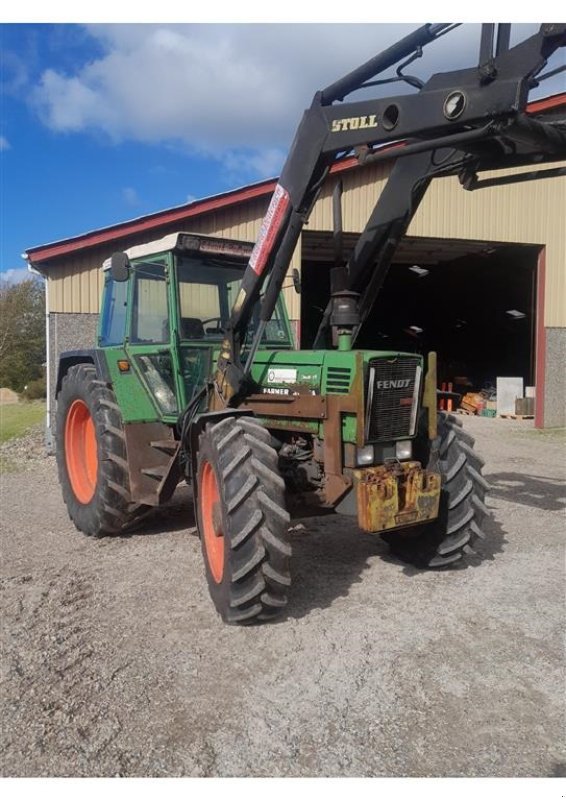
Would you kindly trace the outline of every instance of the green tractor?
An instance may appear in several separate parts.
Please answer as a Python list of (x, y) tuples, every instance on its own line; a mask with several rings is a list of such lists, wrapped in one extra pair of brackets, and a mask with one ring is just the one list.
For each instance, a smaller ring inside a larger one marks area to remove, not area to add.
[[(456, 561), (479, 528), (485, 485), (471, 440), (451, 418), (443, 418), (434, 455), (426, 432), (436, 424), (436, 383), (433, 367), (426, 375), (420, 355), (351, 350), (343, 332), (337, 349), (296, 351), (282, 295), (257, 347), (249, 378), (254, 388), (237, 407), (209, 409), (218, 393), (210, 378), (224, 346), (224, 333), (253, 245), (181, 233), (133, 250), (107, 264), (97, 350), (66, 353), (61, 357), (57, 412), (57, 453), (64, 498), (74, 524), (92, 536), (119, 533), (147, 509), (167, 502), (181, 478), (191, 481), (210, 592), (223, 619), (235, 622), (270, 618), (286, 604), (290, 583), (290, 509), (302, 514), (330, 509), (352, 516), (363, 530), (394, 535), (410, 545), (419, 563), (440, 566)], [(432, 414), (418, 427), (424, 397)], [(248, 327), (250, 342), (259, 323), (257, 310)], [(442, 475), (445, 501), (440, 509)]]
[[(446, 32), (450, 25), (426, 25), (317, 95), (303, 118), (255, 244), (181, 232), (115, 255), (107, 261), (97, 348), (61, 355), (57, 383), (57, 459), (64, 500), (76, 528), (92, 536), (119, 534), (148, 509), (166, 503), (182, 479), (191, 483), (209, 590), (217, 610), (226, 622), (247, 623), (272, 619), (286, 606), (291, 582), (290, 516), (333, 511), (354, 520), (362, 531), (382, 534), (395, 554), (420, 567), (441, 568), (460, 561), (483, 531), (487, 485), (472, 440), (455, 417), (437, 412), (436, 354), (418, 354), (354, 349), (354, 343), (381, 286), (394, 253), (433, 177), (458, 174), (466, 188), (481, 187), (478, 171), (557, 160), (565, 154), (564, 120), (538, 121), (526, 111), (527, 87), (552, 50), (566, 43), (564, 26), (542, 26), (538, 34), (512, 49), (503, 35), (490, 64), (494, 72), (488, 81), (478, 67), (434, 76), (414, 94), (346, 104), (338, 101)], [(348, 261), (341, 249), (340, 183), (335, 188), (335, 262), (328, 304), (312, 351), (295, 350), (281, 289), (301, 230), (333, 166), (355, 147), (361, 162), (395, 158), (391, 175)], [(403, 140), (403, 146), (382, 148), (383, 144)]]

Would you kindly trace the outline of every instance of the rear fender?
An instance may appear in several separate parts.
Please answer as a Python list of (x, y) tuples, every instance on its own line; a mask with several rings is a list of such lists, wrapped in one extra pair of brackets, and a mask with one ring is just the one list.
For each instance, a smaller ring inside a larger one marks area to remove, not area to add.
[(56, 387), (55, 388), (55, 397), (57, 397), (61, 388), (61, 384), (69, 369), (73, 366), (84, 363), (90, 363), (94, 365), (97, 372), (97, 376), (102, 380), (111, 385), (111, 381), (105, 357), (101, 351), (96, 349), (91, 349), (87, 350), (80, 350), (66, 351), (61, 353), (58, 364)]

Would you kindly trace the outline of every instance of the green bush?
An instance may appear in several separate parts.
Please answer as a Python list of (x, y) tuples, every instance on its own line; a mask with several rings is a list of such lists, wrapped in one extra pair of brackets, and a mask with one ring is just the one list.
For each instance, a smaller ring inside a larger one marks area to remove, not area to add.
[(31, 381), (27, 384), (22, 394), (26, 400), (33, 400), (44, 399), (46, 396), (46, 377), (42, 377)]
[(2, 280), (0, 274), (0, 386), (10, 388), (19, 393), (23, 391), (25, 385), (34, 382), (42, 376), (43, 370), (42, 366), (46, 359), (45, 342), (45, 296), (43, 282), (33, 278), (14, 285)]

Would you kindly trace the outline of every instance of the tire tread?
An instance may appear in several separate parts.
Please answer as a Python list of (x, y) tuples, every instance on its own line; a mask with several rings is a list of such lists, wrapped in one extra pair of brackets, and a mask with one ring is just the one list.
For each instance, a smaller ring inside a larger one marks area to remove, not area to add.
[[(221, 582), (216, 584), (210, 573), (204, 543), (203, 548), (208, 582), (212, 598), (221, 617), (228, 623), (247, 624), (274, 619), (287, 604), (287, 591), (291, 583), (290, 568), (291, 546), (288, 532), (290, 517), (285, 507), (284, 482), (279, 472), (277, 453), (271, 445), (271, 434), (253, 417), (238, 417), (226, 418), (219, 423), (207, 425), (199, 444), (199, 464), (209, 461), (215, 470), (222, 507), (223, 533), (226, 539), (225, 571)], [(197, 512), (200, 527), (201, 510), (199, 501)]]
[[(56, 450), (59, 480), (69, 515), (78, 530), (90, 536), (99, 537), (118, 534), (144, 512), (145, 507), (131, 501), (126, 444), (121, 412), (112, 388), (106, 383), (98, 378), (95, 366), (89, 362), (71, 366), (62, 381), (57, 403), (56, 428), (57, 446)], [(94, 497), (88, 504), (79, 503), (74, 494), (68, 477), (64, 447), (64, 435), (66, 415), (74, 399), (82, 399), (88, 406), (94, 423), (98, 452), (98, 467), (97, 484)]]
[(438, 465), (442, 480), (440, 513), (438, 519), (423, 526), (419, 533), (405, 536), (401, 533), (391, 532), (383, 534), (393, 553), (406, 562), (422, 568), (442, 568), (455, 564), (471, 551), (476, 540), (485, 538), (484, 521), (491, 515), (484, 501), (490, 485), (480, 473), (484, 462), (474, 449), (474, 438), (463, 429), (461, 420), (441, 412), (438, 421), (438, 446), (439, 460)]

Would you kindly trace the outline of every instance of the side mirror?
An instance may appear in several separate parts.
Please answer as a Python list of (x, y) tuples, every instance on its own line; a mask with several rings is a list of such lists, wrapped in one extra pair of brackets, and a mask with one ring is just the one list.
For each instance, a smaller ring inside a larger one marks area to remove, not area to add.
[(128, 256), (123, 252), (115, 252), (111, 257), (110, 273), (113, 280), (117, 282), (123, 282), (128, 280), (130, 267), (130, 262)]
[(292, 274), (293, 285), (297, 294), (301, 294), (301, 277), (298, 269), (293, 267)]

